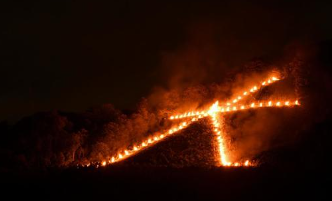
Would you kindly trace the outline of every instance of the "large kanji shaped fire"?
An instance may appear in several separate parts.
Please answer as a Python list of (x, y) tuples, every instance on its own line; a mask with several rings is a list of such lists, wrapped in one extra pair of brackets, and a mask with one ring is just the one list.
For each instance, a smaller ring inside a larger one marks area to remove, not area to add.
[[(226, 134), (223, 128), (224, 124), (222, 116), (234, 112), (243, 110), (264, 108), (269, 107), (289, 107), (300, 106), (298, 99), (292, 100), (285, 99), (281, 100), (272, 100), (250, 102), (249, 104), (239, 104), (242, 102), (250, 95), (271, 84), (282, 79), (275, 73), (263, 81), (259, 82), (259, 85), (256, 85), (234, 96), (231, 99), (224, 102), (216, 101), (204, 110), (196, 111), (190, 111), (180, 114), (175, 114), (169, 117), (170, 121), (181, 121), (177, 126), (173, 127), (166, 132), (149, 138), (140, 143), (134, 145), (132, 148), (121, 151), (105, 160), (95, 163), (98, 167), (99, 165), (104, 166), (118, 162), (130, 157), (143, 150), (156, 144), (164, 139), (177, 133), (181, 130), (187, 127), (192, 123), (202, 118), (210, 118), (214, 135), (215, 149), (217, 153), (215, 153), (217, 162), (216, 166), (252, 166), (256, 165), (249, 158), (241, 161), (230, 161), (226, 144), (225, 139)], [(85, 166), (89, 166), (90, 164), (85, 164)]]

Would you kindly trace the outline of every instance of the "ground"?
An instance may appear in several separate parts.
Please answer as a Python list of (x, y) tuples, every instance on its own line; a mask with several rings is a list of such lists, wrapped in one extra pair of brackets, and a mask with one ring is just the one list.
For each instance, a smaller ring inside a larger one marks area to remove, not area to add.
[(278, 200), (306, 198), (317, 200), (327, 199), (331, 194), (328, 184), (332, 179), (323, 176), (322, 172), (301, 169), (281, 170), (266, 167), (246, 168), (149, 168), (146, 167), (137, 168), (118, 166), (114, 166), (97, 169), (81, 169), (49, 170), (48, 173), (32, 173), (28, 175), (24, 173), (25, 177), (19, 176), (7, 175), (1, 180), (2, 192), (12, 198), (31, 198), (47, 200), (54, 200), (85, 199), (94, 200), (98, 199), (107, 200)]

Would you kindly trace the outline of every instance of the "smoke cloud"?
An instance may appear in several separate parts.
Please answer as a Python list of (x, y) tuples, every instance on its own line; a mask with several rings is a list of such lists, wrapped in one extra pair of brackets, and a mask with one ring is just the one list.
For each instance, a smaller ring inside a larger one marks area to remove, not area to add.
[[(180, 44), (162, 51), (160, 55), (160, 67), (158, 71), (161, 84), (154, 86), (150, 94), (141, 100), (134, 111), (121, 111), (110, 105), (105, 105), (80, 113), (71, 113), (56, 111), (40, 113), (24, 118), (12, 127), (3, 121), (0, 128), (6, 139), (1, 149), (1, 156), (13, 166), (21, 167), (67, 167), (81, 162), (100, 161), (138, 142), (157, 132), (163, 132), (172, 125), (166, 118), (171, 114), (204, 108), (216, 100), (223, 101), (230, 99), (239, 92), (263, 79), (269, 74), (278, 72), (284, 80), (264, 89), (247, 100), (264, 100), (270, 98), (298, 98), (302, 104), (301, 108), (280, 109), (263, 109), (255, 111), (245, 111), (225, 116), (225, 131), (231, 158), (235, 160), (246, 158), (257, 158), (265, 152), (294, 144), (311, 137), (313, 127), (327, 118), (331, 113), (331, 93), (332, 89), (330, 68), (331, 62), (329, 52), (331, 48), (331, 42), (319, 43), (306, 35), (313, 35), (311, 26), (292, 26), (297, 19), (292, 19), (289, 11), (283, 16), (274, 15), (277, 11), (271, 8), (265, 9), (249, 4), (231, 13), (226, 12), (222, 17), (211, 11), (212, 16), (194, 17), (185, 26), (185, 38)], [(228, 3), (228, 8), (237, 8), (236, 3)], [(289, 36), (289, 29), (297, 29), (292, 31), (294, 37)]]

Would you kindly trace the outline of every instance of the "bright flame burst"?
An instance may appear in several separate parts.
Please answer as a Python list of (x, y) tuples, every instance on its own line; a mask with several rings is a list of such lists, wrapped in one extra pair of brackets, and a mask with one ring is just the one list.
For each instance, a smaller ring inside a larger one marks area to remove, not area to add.
[[(207, 110), (197, 111), (192, 111), (186, 112), (182, 114), (173, 115), (169, 118), (170, 120), (187, 119), (176, 126), (171, 128), (166, 132), (162, 134), (159, 134), (149, 138), (142, 142), (135, 145), (130, 149), (123, 150), (112, 156), (100, 162), (95, 163), (96, 167), (100, 166), (98, 165), (104, 166), (118, 162), (132, 156), (146, 148), (154, 145), (158, 142), (169, 136), (170, 136), (187, 127), (193, 122), (205, 117), (209, 117), (212, 122), (212, 129), (215, 136), (215, 140), (218, 152), (217, 155), (218, 155), (217, 159), (218, 163), (217, 166), (252, 166), (255, 164), (248, 160), (237, 162), (231, 162), (227, 155), (227, 149), (224, 140), (225, 133), (223, 133), (223, 121), (219, 119), (217, 113), (228, 113), (248, 109), (256, 109), (266, 107), (289, 107), (301, 105), (298, 100), (273, 100), (253, 102), (247, 105), (243, 104), (239, 104), (239, 102), (245, 99), (247, 96), (256, 92), (262, 88), (280, 80), (280, 79), (274, 76), (262, 81), (260, 85), (256, 85), (245, 91), (244, 91), (228, 101), (224, 104), (219, 105), (219, 101), (217, 101), (210, 106)], [(92, 164), (90, 163), (82, 165), (88, 167)]]

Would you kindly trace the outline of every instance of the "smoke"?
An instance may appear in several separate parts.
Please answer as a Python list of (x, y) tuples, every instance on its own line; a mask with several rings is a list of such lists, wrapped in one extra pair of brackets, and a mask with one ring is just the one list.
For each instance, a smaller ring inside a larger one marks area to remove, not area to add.
[[(331, 112), (330, 104), (332, 97), (330, 92), (332, 88), (330, 81), (331, 75), (326, 68), (330, 63), (323, 61), (326, 57), (324, 49), (320, 49), (316, 46), (299, 44), (289, 46), (282, 57), (268, 61), (256, 59), (245, 63), (237, 70), (230, 71), (224, 74), (220, 73), (209, 76), (211, 71), (225, 72), (230, 69), (223, 65), (214, 65), (210, 68), (205, 69), (203, 64), (195, 64), (197, 60), (204, 61), (211, 53), (196, 53), (200, 58), (188, 56), (193, 49), (187, 48), (182, 50), (170, 59), (161, 59), (171, 66), (183, 66), (187, 63), (188, 72), (181, 67), (177, 73), (176, 68), (170, 70), (169, 84), (165, 87), (160, 86), (155, 88), (149, 96), (138, 104), (136, 110), (124, 113), (110, 105), (93, 108), (81, 114), (76, 114), (60, 112), (53, 112), (37, 114), (22, 120), (10, 129), (4, 125), (2, 131), (10, 136), (7, 151), (1, 151), (2, 158), (7, 158), (15, 164), (19, 164), (25, 167), (43, 167), (56, 166), (65, 167), (81, 163), (104, 160), (112, 155), (137, 143), (158, 132), (164, 132), (173, 124), (167, 120), (170, 114), (179, 113), (197, 109), (204, 109), (216, 100), (223, 102), (250, 86), (250, 87), (268, 76), (277, 72), (284, 79), (247, 98), (247, 102), (272, 98), (280, 99), (284, 97), (289, 99), (298, 98), (301, 104), (300, 108), (273, 108), (239, 112), (225, 116), (225, 133), (230, 160), (238, 160), (250, 158), (255, 158), (268, 151), (295, 144), (308, 137), (303, 134), (309, 131), (318, 123), (324, 121)], [(184, 54), (187, 59), (180, 59)], [(191, 68), (198, 70), (190, 72)], [(191, 57), (195, 62), (189, 61)]]
[[(281, 75), (284, 79), (265, 89), (252, 98), (252, 100), (263, 100), (269, 98), (274, 98), (279, 99), (285, 97), (291, 99), (299, 99), (301, 103), (301, 107), (297, 108), (272, 108), (239, 113), (230, 115), (226, 119), (226, 126), (225, 130), (228, 135), (227, 139), (230, 150), (229, 154), (234, 161), (245, 158), (254, 158), (259, 156), (263, 153), (273, 150), (279, 150), (288, 147), (296, 147), (300, 144), (309, 139), (315, 141), (319, 138), (322, 138), (323, 133), (314, 133), (315, 126), (326, 121), (331, 112), (331, 108), (330, 104), (331, 98), (331, 75), (325, 68), (331, 64), (322, 63), (322, 49), (318, 50), (320, 47), (316, 45), (310, 44), (293, 43), (286, 48), (283, 57), (275, 61), (273, 66), (278, 67)], [(300, 156), (304, 160), (310, 154), (310, 149), (315, 149), (315, 145), (309, 144), (306, 148), (306, 153)]]
[[(11, 128), (3, 126), (2, 132), (11, 137), (7, 140), (9, 145), (1, 153), (3, 157), (21, 164), (34, 167), (67, 166), (87, 161), (101, 161), (157, 132), (163, 132), (172, 125), (167, 119), (168, 115), (199, 109), (204, 109), (216, 100), (225, 101), (273, 73), (278, 73), (283, 80), (262, 90), (247, 100), (264, 100), (270, 98), (298, 98), (302, 104), (300, 108), (278, 109), (263, 109), (255, 111), (246, 111), (225, 116), (225, 131), (231, 158), (235, 160), (246, 158), (254, 158), (267, 151), (299, 142), (306, 136), (302, 135), (318, 123), (324, 121), (331, 112), (331, 71), (327, 68), (331, 67), (330, 55), (325, 54), (330, 51), (331, 43), (324, 47), (308, 39), (299, 33), (308, 34), (307, 26), (293, 26), (297, 19), (289, 18), (291, 11), (280, 18), (272, 8), (264, 9), (250, 4), (237, 8), (236, 3), (229, 3), (228, 7), (236, 12), (204, 17), (200, 16), (186, 23), (184, 38), (177, 46), (162, 51), (160, 55), (160, 84), (153, 87), (152, 91), (138, 105), (135, 111), (121, 111), (108, 104), (79, 114), (60, 112), (50, 112), (39, 114), (23, 119)], [(292, 31), (293, 37), (289, 36), (289, 29), (297, 29)], [(302, 40), (293, 40), (298, 37)]]
[(198, 24), (192, 31), (188, 41), (176, 50), (162, 55), (162, 66), (165, 70), (165, 78), (168, 82), (167, 87), (156, 87), (149, 98), (150, 104), (160, 108), (167, 108), (167, 112), (180, 113), (201, 108), (216, 100), (225, 101), (233, 97), (249, 87), (253, 86), (272, 74), (282, 78), (280, 82), (265, 88), (255, 95), (251, 96), (247, 101), (274, 99), (299, 99), (302, 105), (300, 108), (281, 108), (263, 109), (255, 111), (247, 111), (226, 116), (226, 132), (230, 158), (234, 161), (249, 158), (254, 158), (267, 151), (294, 145), (308, 137), (302, 134), (313, 128), (317, 122), (325, 120), (331, 109), (329, 105), (331, 86), (330, 82), (331, 74), (327, 73), (321, 57), (320, 45), (310, 40), (294, 41), (288, 43), (276, 55), (263, 58), (257, 58), (247, 61), (234, 53), (231, 57), (240, 59), (236, 66), (232, 65), (231, 59), (225, 59), (222, 54), (224, 47), (215, 40), (218, 35), (218, 30), (214, 24)]

